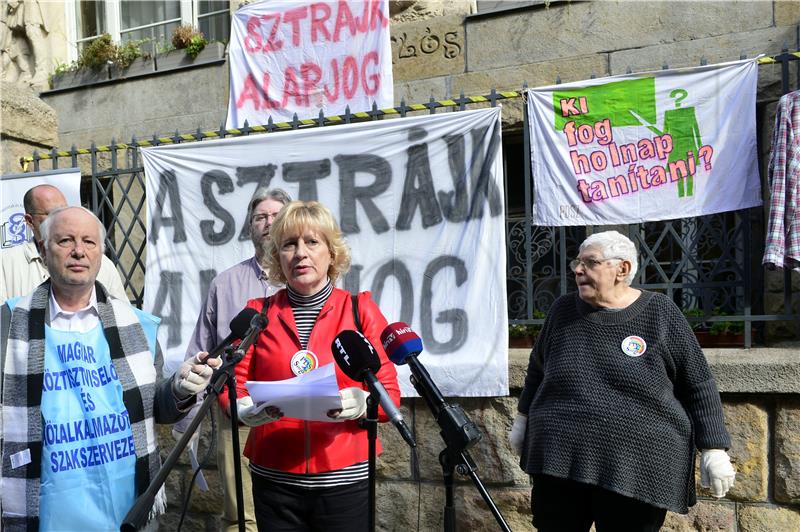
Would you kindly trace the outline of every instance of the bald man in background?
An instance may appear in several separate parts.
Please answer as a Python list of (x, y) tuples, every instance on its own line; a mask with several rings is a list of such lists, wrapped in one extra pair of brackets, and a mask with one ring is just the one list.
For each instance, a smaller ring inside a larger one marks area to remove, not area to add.
[[(34, 240), (2, 251), (0, 258), (0, 303), (8, 299), (29, 294), (39, 285), (50, 277), (48, 270), (37, 249), (37, 244), (41, 239), (40, 226), (50, 212), (57, 208), (67, 206), (67, 202), (62, 192), (54, 186), (45, 184), (30, 188), (23, 197), (26, 223), (33, 232)], [(112, 295), (127, 302), (128, 298), (119, 274), (112, 261), (103, 255), (100, 269), (97, 279)]]

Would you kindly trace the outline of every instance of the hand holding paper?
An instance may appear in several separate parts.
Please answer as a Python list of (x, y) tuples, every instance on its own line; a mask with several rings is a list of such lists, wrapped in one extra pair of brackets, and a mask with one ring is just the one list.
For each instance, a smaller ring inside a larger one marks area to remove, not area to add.
[(268, 407), (275, 407), (281, 411), (285, 417), (314, 421), (336, 421), (341, 419), (333, 419), (328, 416), (328, 412), (332, 410), (342, 410), (343, 407), (336, 378), (334, 365), (331, 363), (294, 378), (278, 381), (249, 381), (245, 384), (255, 405), (252, 413), (255, 414)]

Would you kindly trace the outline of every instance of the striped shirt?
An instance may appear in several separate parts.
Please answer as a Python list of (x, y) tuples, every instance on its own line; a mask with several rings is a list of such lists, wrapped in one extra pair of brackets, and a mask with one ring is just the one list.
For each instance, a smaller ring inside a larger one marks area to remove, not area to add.
[(287, 294), (293, 313), (302, 349), (307, 348), (309, 338), (314, 324), (324, 304), (332, 293), (333, 285), (329, 279), (327, 283), (318, 293), (308, 296), (300, 294), (287, 285)]
[[(301, 474), (289, 473), (261, 467), (251, 462), (250, 467), (251, 473), (272, 482), (282, 484), (311, 489), (320, 489), (350, 484), (368, 479), (368, 462), (364, 461), (341, 469), (321, 473), (309, 474)], [(324, 304), (332, 293), (333, 286), (329, 279), (325, 287), (316, 294), (308, 296), (302, 295), (287, 286), (287, 295), (292, 308), (298, 334), (302, 348), (306, 349), (313, 326)]]

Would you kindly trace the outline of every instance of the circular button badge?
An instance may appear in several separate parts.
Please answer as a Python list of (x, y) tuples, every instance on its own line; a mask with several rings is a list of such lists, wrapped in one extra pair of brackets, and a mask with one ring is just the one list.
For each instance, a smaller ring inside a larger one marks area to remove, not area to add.
[(632, 335), (627, 337), (622, 341), (621, 348), (624, 354), (631, 357), (637, 357), (641, 356), (645, 353), (647, 346), (645, 341), (641, 337)]
[(293, 355), (290, 362), (290, 366), (293, 373), (297, 376), (304, 374), (318, 367), (318, 361), (317, 357), (313, 352), (306, 350), (300, 350)]

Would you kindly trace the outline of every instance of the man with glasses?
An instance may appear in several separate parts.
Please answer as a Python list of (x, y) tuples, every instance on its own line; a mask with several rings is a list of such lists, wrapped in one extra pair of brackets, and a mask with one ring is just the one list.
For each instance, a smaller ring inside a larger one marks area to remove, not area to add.
[[(29, 294), (50, 276), (48, 270), (39, 253), (37, 245), (41, 238), (40, 227), (51, 211), (67, 205), (66, 199), (60, 190), (54, 186), (45, 184), (36, 186), (28, 190), (23, 197), (24, 217), (33, 234), (34, 240), (3, 251), (0, 257), (0, 303), (8, 299)], [(122, 281), (112, 261), (103, 254), (97, 279), (111, 294), (120, 299), (128, 300)]]
[[(256, 190), (248, 206), (247, 219), (250, 229), (250, 235), (255, 251), (253, 256), (218, 274), (212, 281), (186, 353), (187, 359), (199, 352), (209, 351), (218, 345), (230, 332), (229, 323), (245, 306), (248, 300), (272, 295), (281, 287), (270, 284), (264, 266), (264, 245), (269, 238), (269, 231), (274, 219), (283, 207), (291, 201), (290, 195), (280, 189), (268, 189), (263, 187)], [(234, 461), (232, 450), (232, 434), (227, 412), (223, 412), (218, 428), (217, 441), (217, 461), (224, 494), (223, 501), (222, 530), (238, 531)], [(257, 530), (253, 506), (248, 460), (242, 455), (242, 473), (246, 530), (253, 532)], [(249, 427), (243, 426), (240, 430), (240, 457), (249, 432)]]

